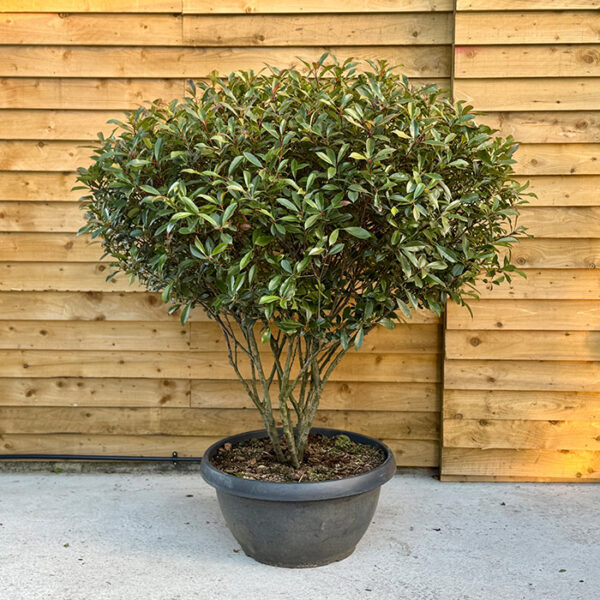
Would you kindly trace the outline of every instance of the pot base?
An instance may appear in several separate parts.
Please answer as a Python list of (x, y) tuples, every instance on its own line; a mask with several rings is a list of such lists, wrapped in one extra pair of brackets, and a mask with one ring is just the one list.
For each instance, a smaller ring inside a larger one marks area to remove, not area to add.
[(246, 554), (260, 562), (274, 566), (293, 568), (300, 568), (320, 566), (341, 560), (350, 555), (370, 524), (376, 508), (379, 496), (379, 488), (368, 492), (347, 497), (327, 500), (302, 502), (283, 502), (260, 500), (236, 496), (219, 490), (217, 494), (222, 513), (230, 530)]

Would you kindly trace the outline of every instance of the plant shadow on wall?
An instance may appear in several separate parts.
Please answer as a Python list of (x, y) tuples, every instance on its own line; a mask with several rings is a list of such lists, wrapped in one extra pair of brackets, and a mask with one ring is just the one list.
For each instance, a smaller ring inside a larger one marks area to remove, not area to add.
[(304, 70), (268, 68), (259, 73), (239, 71), (223, 79), (214, 74), (208, 83), (190, 84), (190, 97), (167, 104), (157, 101), (128, 115), (126, 122), (113, 121), (119, 128), (96, 145), (93, 165), (79, 170), (88, 224), (80, 230), (100, 238), (115, 267), (160, 294), (185, 323), (193, 307), (201, 307), (222, 329), (232, 367), (263, 419), (271, 462), (287, 466), (292, 481), (300, 470), (308, 481), (322, 479), (317, 466), (310, 468), (311, 427), (325, 383), (348, 350), (361, 347), (365, 335), (379, 325), (392, 329), (421, 308), (440, 314), (448, 299), (463, 304), (477, 296), (475, 282), (481, 275), (488, 285), (498, 285), (517, 271), (510, 259), (510, 246), (523, 231), (516, 222), (526, 187), (511, 178), (515, 140), (494, 137), (495, 130), (475, 123), (471, 107), (450, 102), (436, 85), (413, 86), (383, 61), (361, 65), (349, 59), (342, 64), (326, 54), (314, 64), (303, 62)]

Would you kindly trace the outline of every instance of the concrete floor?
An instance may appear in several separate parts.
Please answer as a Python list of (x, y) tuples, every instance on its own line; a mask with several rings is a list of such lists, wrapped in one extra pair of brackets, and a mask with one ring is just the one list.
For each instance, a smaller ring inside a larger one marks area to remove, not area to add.
[(349, 600), (370, 598), (388, 600), (597, 600), (600, 596), (600, 485), (439, 483), (428, 471), (411, 470), (400, 474), (383, 488), (379, 508), (371, 527), (353, 555), (344, 561), (318, 569), (292, 570), (267, 567), (244, 556), (223, 523), (213, 491), (194, 473), (82, 473), (0, 473), (0, 600), (220, 600), (224, 599)]

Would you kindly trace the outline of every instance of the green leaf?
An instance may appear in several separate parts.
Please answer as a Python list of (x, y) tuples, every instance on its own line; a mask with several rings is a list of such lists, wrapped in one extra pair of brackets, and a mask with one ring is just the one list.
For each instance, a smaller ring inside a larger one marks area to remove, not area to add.
[(253, 154), (249, 152), (244, 152), (243, 155), (247, 160), (256, 166), (260, 168), (264, 167), (263, 166), (259, 159)]
[(147, 193), (150, 194), (157, 196), (161, 194), (160, 193), (157, 189), (152, 186), (148, 185), (140, 185), (140, 188)]
[(228, 174), (231, 176), (234, 172), (237, 167), (243, 159), (245, 157), (241, 155), (238, 155), (231, 160), (228, 170)]
[(264, 304), (269, 304), (280, 300), (280, 296), (269, 295), (265, 295), (267, 296), (262, 296), (259, 300), (259, 304), (263, 305)]
[(397, 304), (401, 311), (404, 316), (409, 319), (412, 318), (412, 312), (410, 308), (405, 302), (398, 298), (396, 298), (396, 300)]
[(318, 151), (317, 153), (316, 151), (317, 156), (318, 156), (323, 160), (329, 164), (335, 167), (335, 162), (323, 152)]
[(354, 227), (347, 227), (343, 229), (349, 233), (353, 236), (362, 239), (367, 239), (371, 237), (371, 235), (368, 231), (361, 227), (357, 227), (353, 226)]
[(181, 313), (181, 322), (183, 325), (187, 322), (192, 305), (191, 304), (187, 304), (184, 308)]
[(362, 327), (361, 327), (355, 337), (354, 341), (354, 345), (357, 350), (360, 349), (363, 343), (364, 337), (364, 332)]
[(253, 250), (251, 250), (245, 254), (240, 261), (240, 270), (243, 270), (248, 264), (252, 258), (253, 254)]

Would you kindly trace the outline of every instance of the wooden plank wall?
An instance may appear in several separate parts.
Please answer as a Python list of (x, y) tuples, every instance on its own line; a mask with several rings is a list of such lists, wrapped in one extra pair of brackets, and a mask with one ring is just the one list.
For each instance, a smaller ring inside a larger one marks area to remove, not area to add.
[[(316, 60), (327, 46), (341, 57), (382, 57), (403, 65), (407, 76), (448, 86), (451, 74), (452, 4), (449, 0), (184, 0), (3, 0), (0, 5), (0, 184), (0, 453), (48, 452), (165, 455), (175, 450), (181, 455), (199, 455), (213, 438), (261, 426), (232, 375), (218, 330), (198, 314), (184, 327), (167, 314), (158, 297), (131, 288), (123, 278), (104, 282), (108, 267), (98, 262), (99, 249), (73, 234), (83, 222), (75, 200), (73, 171), (88, 160), (89, 150), (81, 147), (106, 127), (105, 120), (148, 99), (182, 96), (186, 78), (204, 78), (214, 69), (226, 73), (237, 68), (260, 68), (265, 61), (279, 66), (293, 63), (297, 55)], [(365, 432), (389, 441), (400, 465), (438, 465), (441, 360), (439, 321), (426, 313), (395, 332), (380, 331), (369, 337), (362, 352), (349, 355), (328, 387), (316, 423)]]
[(442, 479), (600, 481), (600, 277), (597, 269), (600, 259), (600, 16), (598, 0), (457, 0), (454, 94), (491, 113), (483, 120), (523, 142), (517, 154), (519, 175), (530, 180), (538, 197), (523, 212), (523, 222), (536, 239), (520, 241), (515, 254), (517, 264), (527, 272), (528, 280), (519, 279), (492, 292), (484, 290), (484, 299), (474, 305), (474, 320), (463, 310), (450, 306), (447, 319), (443, 429)]

